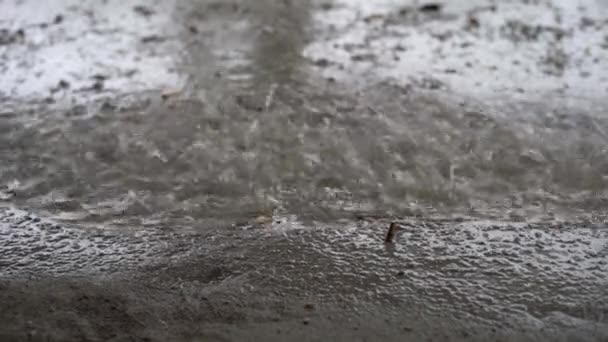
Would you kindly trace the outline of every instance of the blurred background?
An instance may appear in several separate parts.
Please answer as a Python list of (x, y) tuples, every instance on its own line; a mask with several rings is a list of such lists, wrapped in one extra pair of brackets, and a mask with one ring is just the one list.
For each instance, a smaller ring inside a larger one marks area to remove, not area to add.
[(139, 3), (131, 1), (4, 1), (0, 17), (0, 97), (2, 101), (0, 181), (8, 198), (13, 190), (20, 205), (45, 210), (57, 218), (106, 225), (170, 223), (189, 226), (192, 219), (234, 223), (262, 215), (324, 220), (361, 215), (465, 216), (517, 220), (548, 220), (576, 218), (602, 220), (608, 181), (608, 143), (605, 95), (608, 91), (606, 4), (601, 1), (377, 1), (162, 1)]

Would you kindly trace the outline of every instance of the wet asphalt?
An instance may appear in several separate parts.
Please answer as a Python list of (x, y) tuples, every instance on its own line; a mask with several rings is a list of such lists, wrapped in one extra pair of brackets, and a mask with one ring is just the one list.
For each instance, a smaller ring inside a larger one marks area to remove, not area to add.
[[(606, 111), (608, 34), (608, 4), (604, 1), (374, 1), (173, 1), (142, 3), (131, 1), (84, 1), (0, 2), (0, 270), (1, 338), (8, 340), (237, 340), (275, 340), (598, 341), (608, 340), (607, 302), (608, 238), (605, 218), (608, 160)], [(390, 221), (401, 224), (393, 244), (383, 243)]]

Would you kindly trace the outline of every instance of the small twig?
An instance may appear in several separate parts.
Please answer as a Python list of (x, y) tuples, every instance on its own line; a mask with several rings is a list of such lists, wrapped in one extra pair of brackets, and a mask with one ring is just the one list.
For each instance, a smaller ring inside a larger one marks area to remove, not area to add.
[(394, 236), (395, 236), (398, 229), (399, 229), (399, 225), (397, 223), (393, 222), (390, 223), (389, 229), (385, 238), (385, 243), (393, 243)]

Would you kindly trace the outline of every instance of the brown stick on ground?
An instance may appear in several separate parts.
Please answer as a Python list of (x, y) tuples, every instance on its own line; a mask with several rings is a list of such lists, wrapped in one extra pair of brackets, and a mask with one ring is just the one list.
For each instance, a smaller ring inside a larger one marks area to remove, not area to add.
[(393, 241), (394, 236), (395, 236), (399, 226), (397, 223), (393, 222), (390, 225), (390, 226), (385, 239), (385, 243), (392, 243)]

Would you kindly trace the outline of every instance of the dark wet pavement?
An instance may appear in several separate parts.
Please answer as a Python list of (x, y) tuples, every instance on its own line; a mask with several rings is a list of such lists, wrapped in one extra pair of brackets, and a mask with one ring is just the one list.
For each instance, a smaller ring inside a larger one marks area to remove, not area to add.
[[(220, 340), (251, 338), (315, 340), (336, 331), (336, 338), (469, 340), (473, 339), (550, 340), (565, 336), (586, 340), (606, 340), (608, 241), (605, 218), (608, 157), (606, 119), (608, 4), (603, 1), (418, 1), (246, 1), (85, 2), (58, 1), (0, 1), (0, 205), (0, 273), (11, 297), (19, 279), (30, 278), (37, 292), (50, 278), (84, 292), (98, 290), (88, 282), (110, 281), (121, 302), (147, 291), (158, 291), (156, 299), (135, 300), (154, 315), (148, 317), (121, 307), (134, 326), (111, 325), (117, 335), (140, 337), (157, 325), (176, 324), (160, 338), (204, 336)], [(5, 318), (18, 328), (26, 315), (44, 327), (51, 322), (17, 305)], [(390, 219), (406, 224), (393, 246), (381, 242)], [(230, 298), (227, 313), (212, 305), (201, 315), (201, 290), (207, 297)], [(108, 339), (99, 332), (70, 327), (61, 331), (90, 339)], [(80, 313), (85, 322), (99, 318), (93, 309)], [(75, 304), (57, 297), (66, 312)], [(178, 297), (183, 309), (167, 308)], [(59, 340), (56, 328), (42, 329)], [(201, 326), (222, 334), (209, 337)], [(310, 301), (315, 309), (299, 310)]]
[[(3, 312), (3, 321), (23, 335), (35, 326), (41, 338), (59, 333), (96, 339), (110, 332), (122, 337), (159, 335), (160, 340), (192, 335), (213, 340), (280, 339), (290, 338), (309, 341), (335, 336), (336, 341), (357, 338), (400, 340), (417, 340), (431, 338), (442, 340), (554, 340), (563, 336), (578, 341), (607, 339), (606, 308), (607, 237), (605, 229), (593, 226), (437, 221), (399, 221), (402, 226), (393, 244), (383, 244), (386, 222), (375, 220), (320, 225), (314, 228), (297, 228), (289, 224), (267, 228), (224, 228), (193, 234), (141, 230), (133, 234), (105, 231), (86, 231), (54, 225), (22, 212), (13, 211), (2, 213), (1, 233), (3, 302), (14, 308)], [(29, 307), (38, 305), (35, 299), (21, 299), (25, 304), (13, 303), (24, 295), (57, 304), (50, 314), (28, 313)], [(107, 327), (95, 332), (82, 333), (82, 321), (98, 320), (101, 315), (109, 315)], [(75, 310), (83, 310), (78, 321), (64, 321), (59, 329), (52, 323), (59, 313)], [(71, 290), (75, 301), (62, 295), (65, 285)], [(25, 289), (17, 291), (21, 279), (27, 279)], [(117, 325), (122, 320), (136, 323), (132, 326)], [(114, 308), (106, 314), (102, 307), (106, 305)], [(104, 283), (108, 290), (99, 292), (99, 285)], [(30, 319), (29, 323), (18, 320), (24, 315)], [(56, 285), (43, 285), (53, 278)]]

